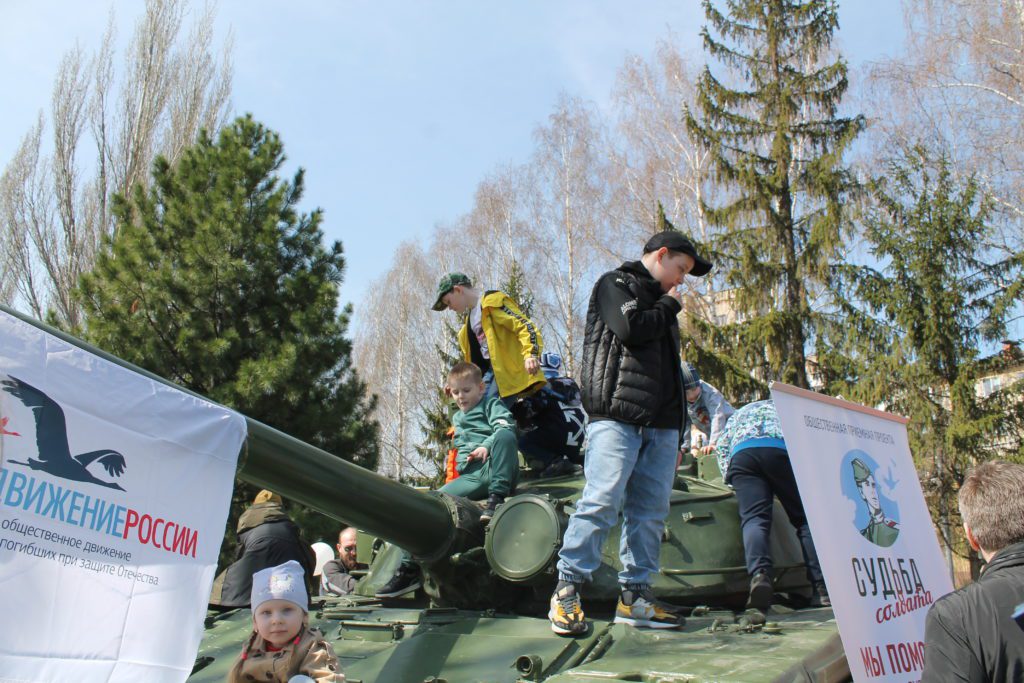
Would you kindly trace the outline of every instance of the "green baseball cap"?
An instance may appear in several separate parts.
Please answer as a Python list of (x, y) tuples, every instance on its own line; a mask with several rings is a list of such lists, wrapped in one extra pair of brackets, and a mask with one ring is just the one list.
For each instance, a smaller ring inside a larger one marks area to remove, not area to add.
[(454, 272), (449, 273), (442, 277), (438, 285), (436, 299), (435, 303), (432, 307), (434, 311), (442, 311), (448, 307), (442, 302), (442, 298), (453, 290), (456, 285), (468, 287), (472, 286), (471, 280), (465, 274)]

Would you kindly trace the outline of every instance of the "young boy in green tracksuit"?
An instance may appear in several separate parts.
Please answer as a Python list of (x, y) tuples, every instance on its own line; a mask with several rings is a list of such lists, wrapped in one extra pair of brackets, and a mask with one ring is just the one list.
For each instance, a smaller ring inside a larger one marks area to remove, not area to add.
[(456, 469), (460, 476), (439, 489), (449, 494), (474, 499), (488, 498), (488, 503), (481, 518), (487, 522), (514, 486), (518, 470), (517, 444), (514, 419), (508, 408), (496, 397), (484, 399), (486, 388), (480, 368), (469, 362), (459, 362), (448, 374), (447, 389), (460, 410), (453, 417), (455, 430), (454, 445), (457, 450)]
[[(479, 501), (486, 497), (488, 502), (480, 518), (483, 523), (489, 522), (497, 508), (514, 489), (518, 473), (518, 456), (514, 417), (497, 396), (485, 398), (487, 390), (480, 367), (465, 361), (456, 364), (448, 374), (446, 389), (459, 408), (453, 419), (455, 430), (456, 468), (460, 476), (441, 487), (440, 492)], [(416, 589), (423, 583), (420, 574), (410, 555), (406, 553), (396, 574), (376, 592), (376, 597), (382, 598), (399, 596)]]

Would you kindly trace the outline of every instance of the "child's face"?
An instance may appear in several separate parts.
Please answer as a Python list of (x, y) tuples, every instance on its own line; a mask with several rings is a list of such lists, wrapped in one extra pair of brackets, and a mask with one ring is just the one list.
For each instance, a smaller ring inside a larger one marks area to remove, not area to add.
[(447, 305), (450, 310), (460, 314), (468, 310), (475, 303), (462, 285), (456, 285), (450, 292), (442, 297), (442, 302)]
[(698, 400), (701, 394), (701, 389), (699, 386), (694, 388), (686, 390), (685, 395), (687, 401), (692, 403)]
[(485, 385), (482, 381), (478, 382), (468, 377), (461, 377), (459, 378), (449, 378), (449, 386), (450, 394), (462, 412), (466, 412), (476, 406), (481, 400), (485, 392)]
[(255, 629), (261, 637), (275, 647), (280, 648), (294, 639), (302, 627), (305, 613), (298, 605), (287, 600), (273, 599), (260, 604), (253, 616)]
[(685, 275), (691, 271), (695, 264), (695, 260), (687, 254), (669, 251), (663, 247), (657, 254), (651, 274), (661, 285), (663, 291), (667, 292), (683, 283)]

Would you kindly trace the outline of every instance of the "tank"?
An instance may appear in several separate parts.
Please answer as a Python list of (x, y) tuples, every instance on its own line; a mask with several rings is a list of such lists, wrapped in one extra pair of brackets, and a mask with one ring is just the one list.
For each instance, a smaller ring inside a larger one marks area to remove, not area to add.
[[(552, 683), (754, 681), (852, 681), (831, 609), (805, 607), (810, 592), (795, 533), (777, 503), (773, 536), (776, 600), (766, 622), (743, 611), (748, 585), (735, 494), (722, 484), (713, 457), (682, 467), (676, 476), (662, 539), (661, 571), (652, 588), (660, 598), (684, 607), (689, 612), (683, 629), (650, 631), (612, 622), (617, 586), (619, 529), (614, 527), (603, 549), (602, 565), (584, 591), (584, 608), (592, 625), (585, 637), (565, 638), (552, 634), (546, 615), (562, 533), (585, 484), (582, 473), (548, 479), (524, 479), (486, 527), (480, 523), (481, 505), (437, 492), (421, 492), (374, 474), (252, 421), (248, 453), (238, 469), (241, 479), (266, 487), (360, 529), (361, 549), (370, 548), (370, 566), (351, 597), (317, 599), (309, 617), (331, 640), (349, 681), (368, 683), (512, 683), (543, 680)], [(210, 616), (191, 683), (222, 681), (251, 627), (248, 610)], [(411, 552), (424, 570), (424, 587), (418, 596), (383, 601), (373, 598), (376, 588), (388, 580), (399, 563), (399, 547)]]
[[(320, 458), (303, 443), (303, 465), (289, 459), (287, 480), (266, 473), (255, 477), (253, 449), (239, 471), (241, 478), (276, 490), (362, 530), (360, 548), (370, 548), (370, 567), (351, 596), (315, 599), (310, 618), (331, 640), (349, 681), (368, 683), (448, 683), (548, 681), (552, 683), (754, 681), (852, 681), (831, 609), (805, 607), (810, 592), (795, 533), (777, 503), (773, 536), (776, 600), (766, 623), (743, 611), (748, 587), (735, 495), (719, 480), (713, 461), (700, 463), (699, 476), (687, 467), (677, 473), (662, 539), (661, 572), (651, 587), (660, 598), (688, 609), (683, 629), (650, 631), (612, 622), (617, 586), (619, 529), (614, 527), (603, 549), (602, 566), (583, 590), (584, 609), (592, 626), (584, 637), (568, 638), (553, 635), (546, 617), (561, 537), (584, 483), (582, 473), (550, 479), (523, 480), (485, 528), (479, 523), (480, 505), (440, 493), (416, 491), (324, 454)], [(192, 682), (222, 682), (250, 629), (251, 615), (246, 609), (209, 617)], [(372, 596), (398, 566), (400, 545), (412, 552), (424, 571), (424, 587), (418, 596), (381, 601)], [(307, 459), (324, 460), (308, 483), (321, 482), (324, 498), (295, 478)], [(278, 441), (275, 448), (293, 448), (291, 441)]]
[[(517, 683), (536, 680), (551, 683), (605, 683), (612, 681), (667, 683), (852, 680), (831, 609), (805, 607), (810, 592), (796, 536), (777, 502), (772, 540), (776, 599), (766, 621), (742, 610), (748, 587), (735, 495), (722, 482), (712, 457), (685, 464), (677, 473), (662, 537), (660, 573), (651, 586), (658, 598), (678, 605), (688, 617), (681, 629), (650, 631), (612, 622), (617, 586), (619, 529), (614, 527), (602, 551), (602, 566), (583, 590), (583, 606), (591, 626), (585, 636), (570, 638), (553, 635), (546, 616), (562, 534), (584, 485), (582, 472), (548, 479), (524, 478), (487, 526), (480, 523), (480, 504), (440, 493), (418, 491), (352, 464), (247, 417), (247, 440), (239, 461), (237, 476), (359, 529), (360, 557), (370, 556), (370, 565), (352, 596), (315, 598), (309, 620), (330, 639), (350, 683)], [(252, 628), (250, 611), (210, 612), (190, 683), (222, 683)], [(373, 598), (376, 588), (388, 580), (398, 564), (399, 547), (410, 551), (424, 571), (424, 587), (415, 595), (384, 601)], [(1, 309), (73, 344), (165, 384), (174, 384), (0, 305)]]

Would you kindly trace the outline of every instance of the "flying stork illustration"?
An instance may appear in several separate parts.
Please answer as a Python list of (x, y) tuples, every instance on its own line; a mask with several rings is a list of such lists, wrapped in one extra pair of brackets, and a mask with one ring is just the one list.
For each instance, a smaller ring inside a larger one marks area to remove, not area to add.
[(33, 412), (36, 428), (36, 439), (39, 456), (38, 460), (30, 458), (27, 462), (7, 461), (12, 464), (27, 466), (35, 470), (41, 470), (57, 477), (90, 483), (124, 491), (120, 485), (96, 478), (86, 467), (98, 460), (110, 476), (119, 477), (126, 468), (124, 456), (115, 450), (103, 449), (71, 456), (68, 440), (64, 411), (58, 404), (40, 390), (13, 376), (0, 381), (2, 390), (12, 395)]

